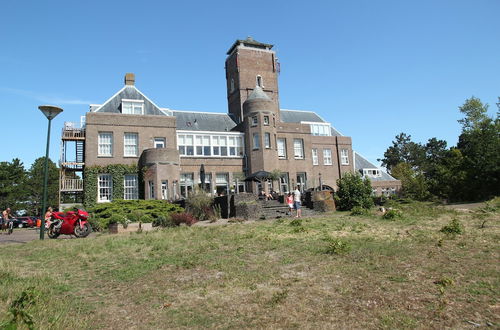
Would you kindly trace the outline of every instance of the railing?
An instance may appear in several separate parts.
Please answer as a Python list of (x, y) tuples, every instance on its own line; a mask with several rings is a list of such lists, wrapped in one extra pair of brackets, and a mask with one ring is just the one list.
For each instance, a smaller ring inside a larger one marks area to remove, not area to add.
[(65, 139), (85, 139), (85, 129), (80, 123), (70, 122), (65, 122), (64, 125), (62, 132), (62, 138)]
[(61, 191), (83, 191), (83, 179), (70, 179), (62, 178), (61, 181)]

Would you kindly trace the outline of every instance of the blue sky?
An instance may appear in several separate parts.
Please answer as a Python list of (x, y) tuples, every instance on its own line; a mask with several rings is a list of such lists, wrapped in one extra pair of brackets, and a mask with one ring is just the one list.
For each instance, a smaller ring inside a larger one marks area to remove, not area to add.
[(0, 109), (2, 113), (1, 161), (9, 161), (18, 156), (27, 167), (45, 152), (46, 120), (36, 107), (42, 104), (55, 104), (65, 109), (53, 122), (50, 157), (59, 160), (60, 132), (64, 121), (77, 121), (87, 111), (89, 103), (102, 103), (122, 87), (125, 72), (135, 72), (137, 87), (160, 106), (174, 109), (227, 112), (224, 66), (225, 53), (235, 40), (250, 36), (259, 41), (274, 44), (282, 67), (279, 79), (281, 108), (314, 110), (345, 135), (351, 136), (356, 150), (373, 162), (381, 156), (399, 132), (410, 133), (415, 141), (423, 142), (434, 136), (454, 145), (460, 132), (458, 106), (473, 95), (490, 104), (490, 114), (495, 114), (500, 88), (500, 0), (495, 0), (337, 1), (169, 1), (19, 1), (3, 1), (0, 16)]

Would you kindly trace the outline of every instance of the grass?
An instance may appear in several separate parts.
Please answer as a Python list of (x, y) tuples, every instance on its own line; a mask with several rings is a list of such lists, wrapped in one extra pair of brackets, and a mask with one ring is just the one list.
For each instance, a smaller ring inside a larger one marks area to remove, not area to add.
[[(310, 219), (255, 222), (206, 227), (181, 227), (129, 235), (102, 235), (95, 238), (77, 240), (35, 241), (22, 246), (3, 246), (0, 263), (0, 328), (10, 322), (22, 325), (25, 320), (19, 316), (14, 320), (13, 308), (21, 305), (27, 320), (33, 320), (35, 328), (190, 328), (194, 327), (245, 328), (462, 328), (474, 323), (500, 325), (499, 239), (500, 235), (498, 212), (494, 210), (478, 219), (476, 213), (464, 213), (419, 203), (397, 205), (404, 217), (390, 222), (373, 213), (359, 216), (338, 212)], [(464, 235), (449, 237), (439, 230), (456, 217), (465, 228)], [(486, 220), (486, 228), (479, 227)]]

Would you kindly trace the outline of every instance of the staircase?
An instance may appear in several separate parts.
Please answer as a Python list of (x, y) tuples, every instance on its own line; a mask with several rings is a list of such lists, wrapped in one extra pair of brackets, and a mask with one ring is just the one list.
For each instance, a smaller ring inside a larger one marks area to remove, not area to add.
[(77, 141), (76, 142), (76, 163), (84, 163), (84, 159), (85, 149), (84, 151), (85, 145), (85, 141), (79, 140)]
[[(261, 218), (267, 219), (271, 219), (291, 217), (295, 216), (295, 211), (292, 211), (292, 215), (288, 215), (289, 209), (288, 204), (281, 203), (276, 200), (271, 200), (269, 201), (261, 201), (262, 205), (262, 209)], [(302, 217), (306, 217), (311, 216), (319, 214), (313, 210), (303, 206), (301, 209), (302, 211)]]

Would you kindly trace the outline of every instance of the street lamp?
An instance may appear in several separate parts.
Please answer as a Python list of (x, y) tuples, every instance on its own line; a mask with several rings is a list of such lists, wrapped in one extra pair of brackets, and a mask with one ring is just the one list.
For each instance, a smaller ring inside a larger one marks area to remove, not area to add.
[(53, 119), (60, 113), (64, 110), (63, 109), (55, 106), (46, 105), (42, 105), (38, 107), (41, 112), (47, 117), (48, 121), (48, 126), (47, 139), (45, 160), (44, 171), (43, 197), (42, 203), (41, 216), (40, 236), (40, 240), (44, 240), (45, 221), (45, 217), (44, 212), (47, 206), (47, 201), (48, 179), (48, 169), (49, 147), (50, 140), (51, 120)]

